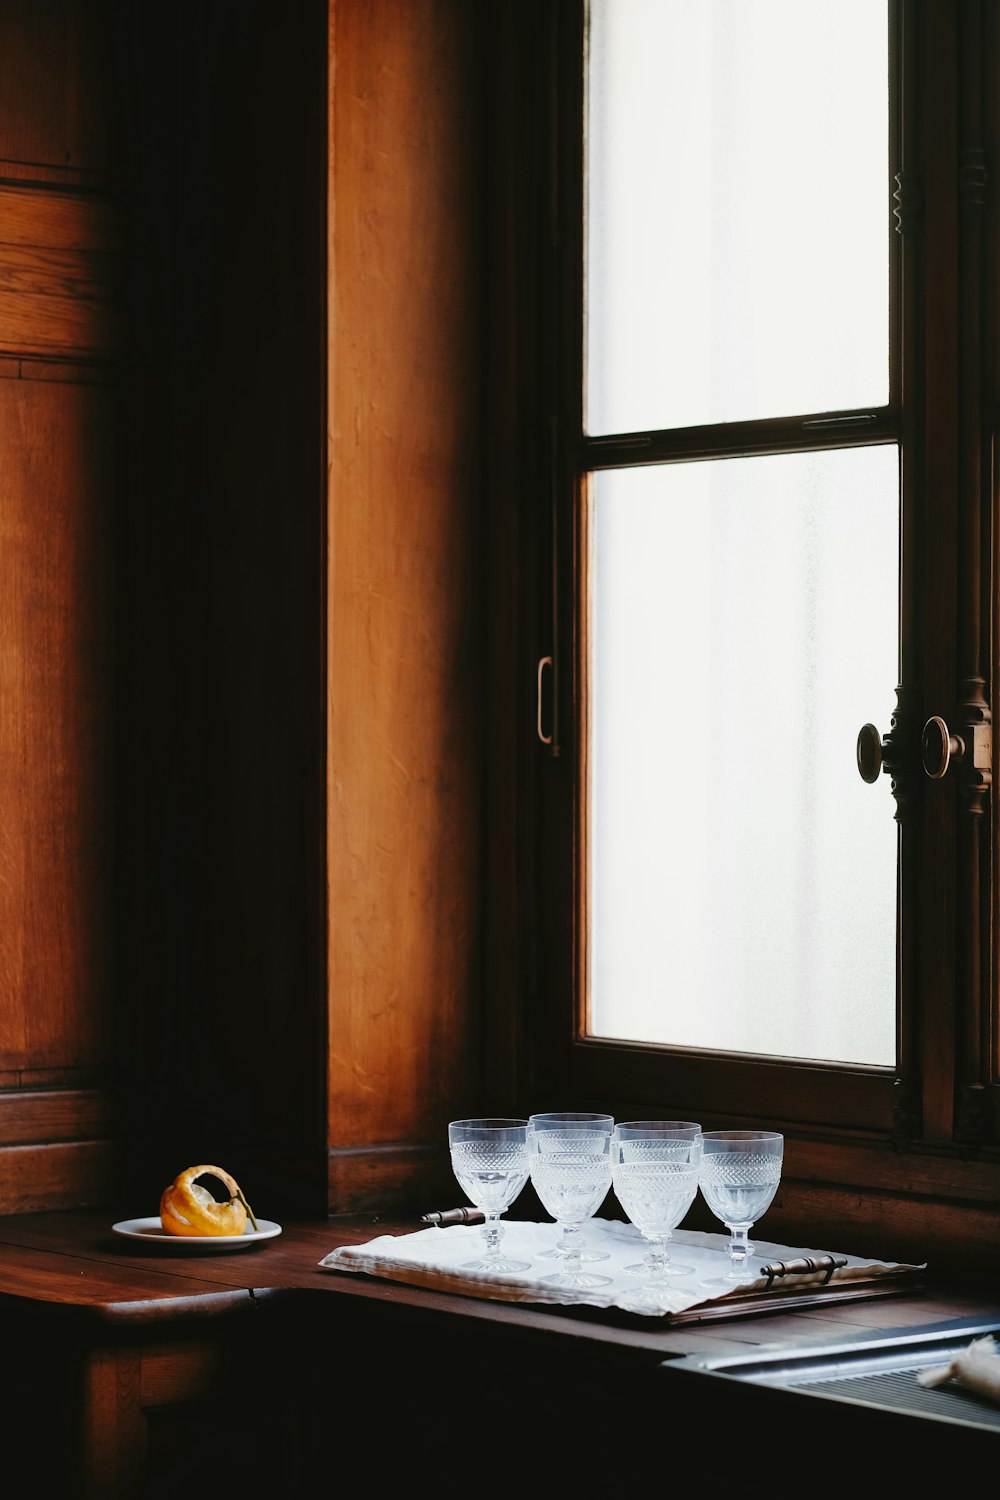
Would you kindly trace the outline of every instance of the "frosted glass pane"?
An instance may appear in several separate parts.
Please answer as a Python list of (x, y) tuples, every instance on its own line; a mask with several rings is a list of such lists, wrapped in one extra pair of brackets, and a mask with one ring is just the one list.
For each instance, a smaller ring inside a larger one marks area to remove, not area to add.
[(857, 732), (866, 721), (888, 729), (897, 683), (898, 453), (885, 447), (608, 471), (595, 476), (591, 796), (591, 1032), (606, 1037), (892, 1067), (895, 1063), (896, 827), (889, 777), (863, 783), (856, 765)]
[(597, 434), (886, 405), (888, 399), (889, 171), (888, 157), (887, 6), (874, 0), (591, 0), (587, 168), (587, 430)]

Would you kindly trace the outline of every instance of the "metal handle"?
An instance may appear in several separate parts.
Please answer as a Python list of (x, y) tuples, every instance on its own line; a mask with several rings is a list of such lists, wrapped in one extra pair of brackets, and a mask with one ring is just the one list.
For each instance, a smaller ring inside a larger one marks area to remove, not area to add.
[(538, 738), (543, 745), (552, 746), (553, 736), (551, 732), (547, 735), (543, 733), (542, 722), (542, 680), (545, 667), (552, 668), (553, 662), (550, 654), (539, 659), (537, 670), (536, 708), (536, 726)]
[[(952, 733), (942, 716), (934, 715), (925, 722), (921, 738), (921, 758), (924, 772), (930, 779), (939, 780), (945, 777), (952, 764), (963, 766), (962, 779), (972, 785), (989, 785), (992, 762), (992, 744), (991, 727), (987, 721), (962, 724), (962, 733)], [(900, 769), (900, 757), (893, 737), (882, 738), (875, 724), (865, 723), (859, 733), (857, 743), (857, 764), (862, 779), (869, 783), (876, 782), (881, 771), (892, 771), (895, 776)]]
[(962, 736), (951, 734), (945, 721), (939, 716), (932, 716), (925, 724), (922, 735), (921, 748), (923, 767), (928, 777), (935, 779), (943, 779), (953, 759), (957, 764), (965, 756), (966, 742)]
[(859, 733), (857, 743), (857, 762), (860, 775), (865, 782), (871, 784), (876, 782), (882, 769), (884, 760), (882, 736), (876, 726), (871, 723), (865, 723)]

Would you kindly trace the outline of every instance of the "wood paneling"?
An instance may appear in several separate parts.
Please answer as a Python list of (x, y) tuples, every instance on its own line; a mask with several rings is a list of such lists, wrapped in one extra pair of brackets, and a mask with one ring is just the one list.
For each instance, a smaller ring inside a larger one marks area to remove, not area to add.
[(388, 1204), (405, 1203), (426, 1212), (438, 1203), (450, 1203), (455, 1196), (456, 1186), (446, 1149), (438, 1139), (429, 1143), (412, 1145), (400, 1144), (372, 1145), (366, 1143), (352, 1148), (330, 1150), (329, 1158), (328, 1187), (330, 1204), (352, 1203), (352, 1212), (383, 1212)]
[(0, 0), (0, 175), (24, 175), (35, 167), (35, 175), (47, 180), (107, 172), (115, 165), (117, 144), (111, 6), (98, 0)]
[(112, 1124), (107, 1098), (99, 1090), (52, 1090), (34, 1089), (21, 1092), (0, 1093), (0, 1145), (12, 1145), (46, 1141), (55, 1138), (66, 1141), (93, 1138), (108, 1134)]
[(125, 347), (125, 333), (117, 292), (121, 276), (114, 252), (118, 229), (110, 204), (81, 196), (0, 187), (0, 350), (30, 355), (103, 356)]
[[(88, 293), (88, 280), (102, 277), (100, 255), (115, 248), (120, 238), (119, 212), (117, 206), (106, 198), (79, 193), (0, 185), (0, 243), (6, 248), (47, 246), (52, 255), (89, 254), (96, 258), (89, 266), (81, 260), (79, 292), (82, 296)], [(6, 116), (0, 111), (0, 121)], [(106, 276), (97, 283), (103, 285)]]
[(84, 1207), (108, 1202), (117, 1167), (118, 1153), (108, 1138), (64, 1143), (38, 1144), (4, 1147), (0, 1152), (0, 1203), (5, 1214)]
[(108, 1058), (112, 956), (109, 930), (113, 731), (110, 645), (111, 401), (102, 387), (0, 380), (0, 786), (0, 1058), (7, 1069), (101, 1063)]
[[(99, 1168), (112, 1170), (111, 1109), (124, 1110), (123, 1146), (136, 1201), (148, 1201), (188, 1159), (219, 1159), (266, 1194), (306, 1187), (310, 1207), (410, 1196), (420, 1207), (451, 1116), (486, 1105), (479, 1090), (482, 989), (485, 602), (481, 594), (478, 15), (464, 0), (314, 0), (291, 9), (261, 0), (141, 8), (112, 0), (0, 0), (0, 653), (0, 875), (0, 1089), (33, 1098), (40, 1113), (11, 1115), (0, 1161), (0, 1209), (94, 1192)], [(69, 1102), (75, 1085), (95, 1088), (94, 1139), (79, 1139), (88, 1111)], [(330, 20), (330, 116), (323, 40)], [(32, 1133), (47, 1119), (51, 1157)]]
[(116, 665), (114, 655), (118, 413), (109, 356), (125, 347), (120, 312), (117, 204), (104, 193), (113, 159), (107, 125), (114, 106), (106, 5), (80, 0), (3, 0), (0, 4), (0, 723), (0, 1211), (85, 1203), (107, 1192), (112, 1166), (110, 1097), (103, 1088), (73, 1086), (107, 1084), (114, 1051)]
[[(330, 417), (329, 826), (330, 970), (329, 1132), (333, 1148), (443, 1140), (462, 1096), (476, 1101), (476, 1020), (481, 988), (483, 607), (477, 586), (483, 478), (476, 461), (479, 435), (475, 10), (460, 0), (337, 0), (332, 9)], [(330, 1170), (334, 1209), (343, 1180), (339, 1166)]]

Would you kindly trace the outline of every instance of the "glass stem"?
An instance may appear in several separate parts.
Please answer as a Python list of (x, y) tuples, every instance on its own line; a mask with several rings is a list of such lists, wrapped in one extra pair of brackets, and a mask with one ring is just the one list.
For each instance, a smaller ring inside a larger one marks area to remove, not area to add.
[(497, 1258), (500, 1253), (500, 1244), (503, 1232), (499, 1214), (487, 1212), (480, 1232), (485, 1245), (485, 1253), (488, 1258)]
[(582, 1226), (562, 1224), (561, 1229), (560, 1249), (566, 1258), (565, 1270), (569, 1272), (576, 1272), (580, 1270), (582, 1263), (582, 1253), (583, 1243)]
[(566, 1224), (560, 1224), (556, 1248), (561, 1256), (570, 1256), (574, 1255), (576, 1242), (574, 1227)]
[(652, 1280), (659, 1280), (664, 1274), (667, 1261), (666, 1235), (659, 1235), (654, 1237), (647, 1237), (647, 1248), (645, 1254), (645, 1267), (648, 1278)]
[(748, 1236), (751, 1225), (746, 1223), (737, 1225), (727, 1224), (730, 1234), (728, 1249), (733, 1268), (737, 1273), (745, 1270), (748, 1258), (753, 1254), (753, 1246), (749, 1243)]

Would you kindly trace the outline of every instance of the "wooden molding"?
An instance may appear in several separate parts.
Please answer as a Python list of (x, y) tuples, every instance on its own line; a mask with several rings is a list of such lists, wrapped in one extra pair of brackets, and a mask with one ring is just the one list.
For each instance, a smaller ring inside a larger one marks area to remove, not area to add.
[(330, 1150), (328, 1161), (328, 1186), (330, 1214), (413, 1210), (416, 1221), (421, 1213), (460, 1201), (462, 1196), (451, 1173), (445, 1146), (431, 1143), (393, 1143)]
[(92, 1206), (110, 1201), (115, 1176), (117, 1151), (112, 1142), (105, 1139), (51, 1144), (16, 1145), (0, 1147), (0, 1213), (9, 1214)]
[(105, 200), (80, 194), (0, 186), (0, 350), (51, 357), (81, 355), (110, 356), (125, 347), (124, 324), (116, 299), (118, 226), (114, 206)]
[(66, 1143), (104, 1137), (111, 1131), (112, 1111), (108, 1097), (100, 1090), (64, 1090), (50, 1089), (0, 1093), (0, 1147), (55, 1141)]

